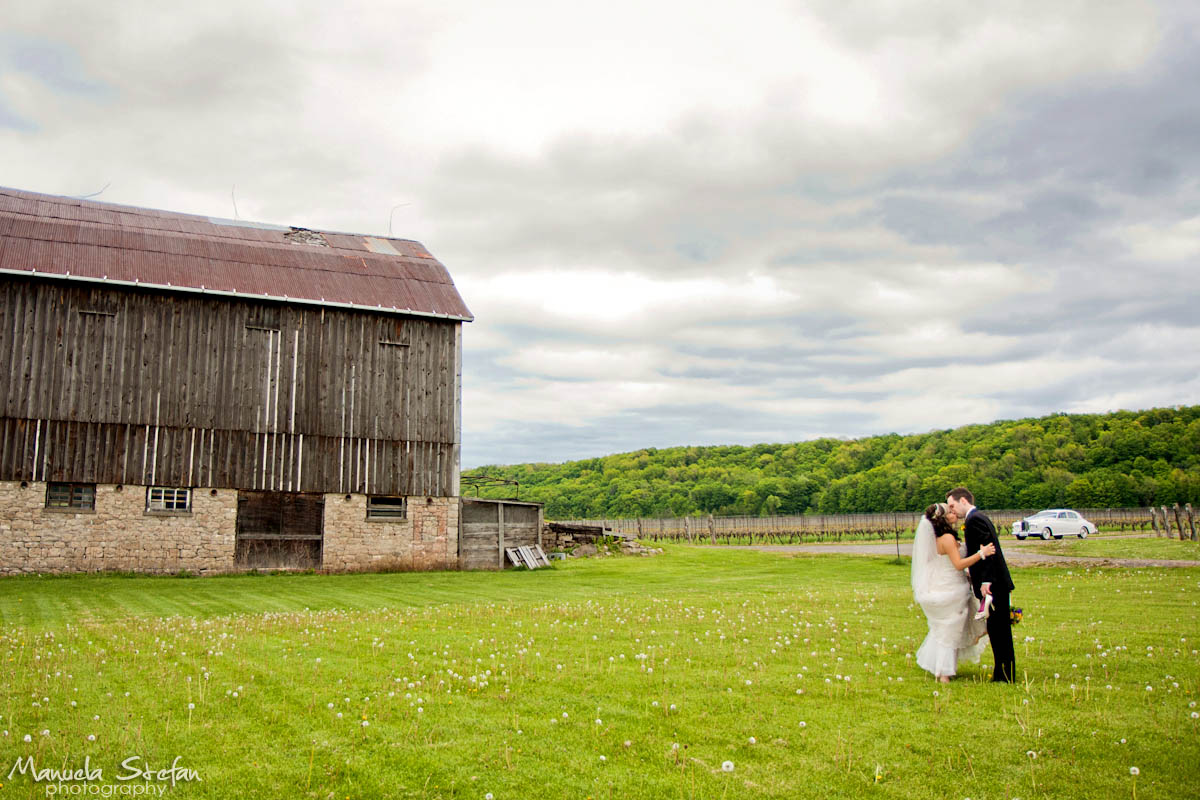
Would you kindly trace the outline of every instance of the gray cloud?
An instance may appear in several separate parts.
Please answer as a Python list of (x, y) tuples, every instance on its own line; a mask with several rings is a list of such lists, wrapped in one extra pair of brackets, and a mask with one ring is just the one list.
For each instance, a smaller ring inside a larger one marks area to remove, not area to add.
[(784, 14), (751, 6), (725, 18), (709, 7), (656, 20), (642, 4), (609, 3), (580, 26), (553, 4), (517, 7), (498, 16), (472, 3), (298, 3), (285, 10), (214, 3), (179, 12), (156, 3), (103, 5), (81, 2), (14, 6), (0, 42), (0, 139), (8, 182), (35, 190), (78, 194), (114, 182), (102, 199), (231, 217), (234, 184), (241, 217), (382, 234), (394, 209), (395, 234), (420, 239), (448, 265), (478, 317), (465, 334), (465, 462), (558, 460), (640, 447), (765, 441), (931, 429), (1003, 417), (1193, 401), (1199, 388), (1193, 265), (1200, 256), (1200, 46), (1200, 14), (1190, 3), (1012, 4), (984, 8), (952, 2), (803, 3)]
[[(530, 460), (555, 463), (647, 447), (664, 448), (686, 445), (750, 445), (762, 442), (796, 441), (827, 435), (832, 431), (863, 428), (871, 424), (871, 416), (863, 414), (831, 414), (819, 420), (800, 421), (786, 416), (755, 416), (751, 425), (733, 424), (744, 416), (738, 407), (714, 405), (681, 405), (646, 411), (634, 411), (600, 419), (583, 429), (548, 422), (497, 428), (496, 436), (463, 444), (463, 468), (512, 463)], [(531, 453), (538, 454), (536, 458), (528, 458)]]

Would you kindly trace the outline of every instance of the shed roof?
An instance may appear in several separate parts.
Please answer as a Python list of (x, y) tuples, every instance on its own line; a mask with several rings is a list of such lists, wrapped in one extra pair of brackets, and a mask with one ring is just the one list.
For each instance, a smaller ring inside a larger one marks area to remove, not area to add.
[(198, 292), (354, 308), (468, 321), (473, 319), (446, 269), (417, 241), (321, 231), (117, 205), (0, 187), (0, 274), (22, 274), (189, 292)]

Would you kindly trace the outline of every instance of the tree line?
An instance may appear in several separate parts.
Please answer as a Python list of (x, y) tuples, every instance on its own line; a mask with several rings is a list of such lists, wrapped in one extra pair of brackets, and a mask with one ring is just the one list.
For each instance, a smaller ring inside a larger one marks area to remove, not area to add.
[[(825, 438), (802, 442), (745, 446), (691, 446), (643, 450), (557, 464), (537, 463), (485, 466), (465, 471), (463, 476), (484, 475), (519, 482), (520, 499), (545, 503), (548, 519), (748, 514), (752, 515), (918, 511), (956, 485), (969, 485), (982, 508), (1127, 507), (1190, 502), (1200, 506), (1200, 405), (1102, 414), (1061, 414), (909, 435), (890, 434), (851, 440)], [(512, 486), (481, 489), (481, 496), (512, 497)]]

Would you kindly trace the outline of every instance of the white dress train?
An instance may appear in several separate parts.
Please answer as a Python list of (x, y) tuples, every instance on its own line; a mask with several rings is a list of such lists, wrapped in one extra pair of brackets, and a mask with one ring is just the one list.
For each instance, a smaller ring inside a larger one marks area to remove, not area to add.
[[(916, 654), (918, 665), (935, 676), (951, 676), (956, 674), (958, 664), (964, 662), (978, 663), (986, 644), (986, 619), (974, 620), (978, 604), (965, 571), (954, 569), (949, 556), (937, 553), (933, 530), (928, 520), (922, 519), (914, 545), (913, 578), (914, 597), (925, 612), (928, 622), (928, 633)], [(959, 543), (960, 555), (964, 554), (965, 544)]]

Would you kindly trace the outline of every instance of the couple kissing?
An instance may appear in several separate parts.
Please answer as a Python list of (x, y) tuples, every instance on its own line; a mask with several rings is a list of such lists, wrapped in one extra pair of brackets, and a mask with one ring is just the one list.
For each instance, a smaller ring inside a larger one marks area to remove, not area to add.
[[(958, 663), (966, 661), (978, 663), (985, 645), (984, 636), (990, 641), (995, 661), (992, 682), (1012, 682), (1015, 678), (1015, 654), (1011, 632), (1010, 595), (1014, 588), (993, 523), (986, 515), (975, 507), (973, 494), (963, 486), (948, 492), (945, 503), (937, 503), (927, 507), (915, 534), (912, 561), (912, 585), (914, 597), (927, 616), (929, 632), (917, 653), (917, 664), (943, 682), (948, 682), (957, 672)], [(964, 542), (959, 539), (959, 523), (964, 525)]]

